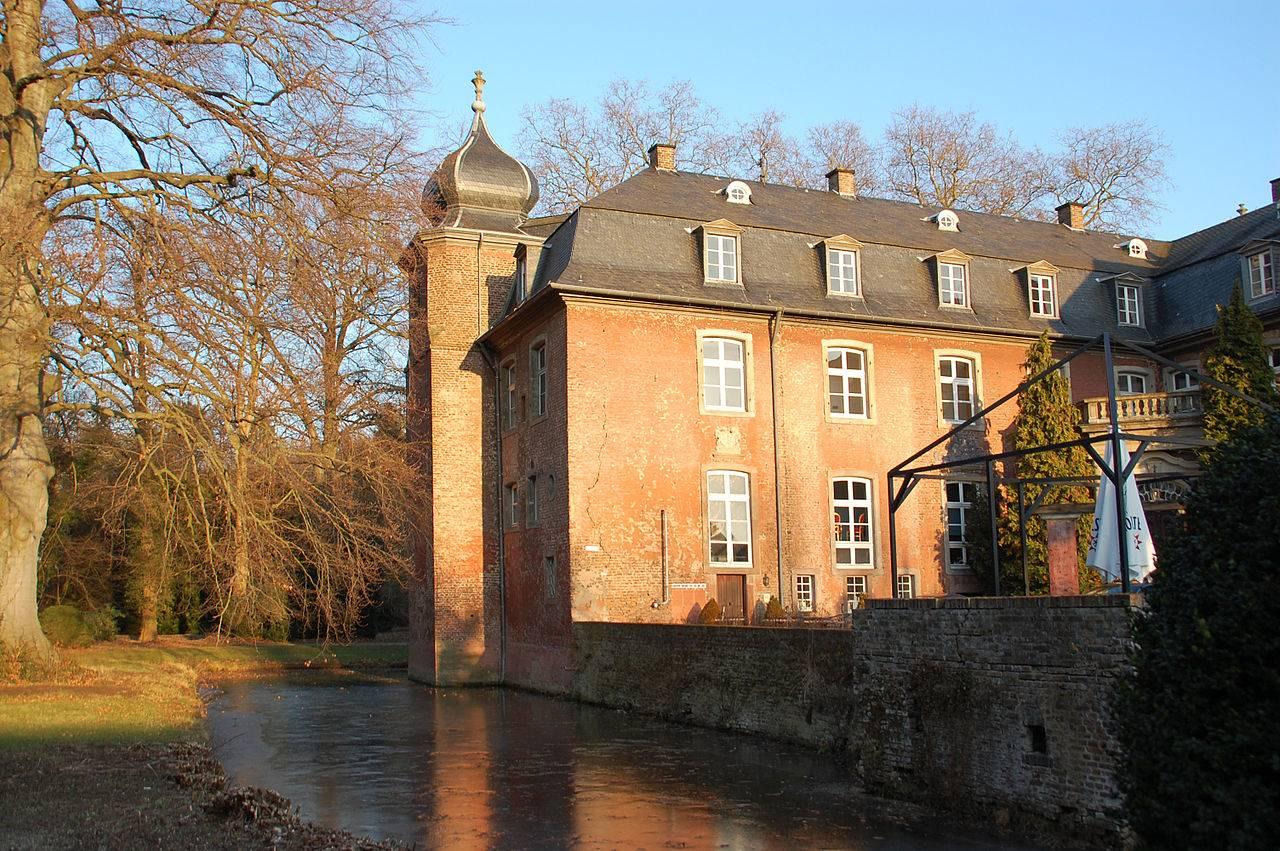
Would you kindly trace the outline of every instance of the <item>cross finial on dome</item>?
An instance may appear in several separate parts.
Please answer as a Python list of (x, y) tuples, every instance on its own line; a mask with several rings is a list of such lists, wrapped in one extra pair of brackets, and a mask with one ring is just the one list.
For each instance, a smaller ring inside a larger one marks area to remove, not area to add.
[(485, 109), (485, 105), (483, 101), (483, 89), (486, 82), (482, 71), (477, 70), (472, 81), (475, 91), (475, 99), (472, 105), (473, 111), (478, 114), (483, 113)]

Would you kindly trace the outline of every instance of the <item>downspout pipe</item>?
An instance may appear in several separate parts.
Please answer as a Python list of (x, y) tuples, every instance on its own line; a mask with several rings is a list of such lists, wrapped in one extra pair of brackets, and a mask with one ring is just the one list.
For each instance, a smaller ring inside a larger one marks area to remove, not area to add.
[(777, 594), (780, 606), (783, 602), (783, 515), (781, 499), (782, 464), (779, 443), (779, 401), (777, 351), (785, 311), (780, 308), (774, 313), (770, 331), (771, 418), (774, 462), (776, 548), (777, 558)]
[(498, 579), (500, 603), (499, 666), (499, 682), (505, 684), (507, 657), (507, 607), (505, 573), (505, 519), (503, 515), (502, 452), (501, 393), (498, 369), (497, 353), (488, 342), (477, 345), (493, 376), (494, 428), (496, 448), (495, 504), (497, 509), (497, 537)]

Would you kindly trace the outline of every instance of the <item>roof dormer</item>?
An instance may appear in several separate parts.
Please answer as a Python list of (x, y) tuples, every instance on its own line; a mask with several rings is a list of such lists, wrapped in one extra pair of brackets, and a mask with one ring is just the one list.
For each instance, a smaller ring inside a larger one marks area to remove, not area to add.
[(1140, 238), (1135, 237), (1114, 246), (1114, 247), (1125, 251), (1130, 258), (1139, 259), (1147, 259), (1147, 244)]
[(752, 203), (751, 198), (751, 189), (747, 184), (739, 180), (734, 180), (726, 186), (723, 192), (727, 201), (731, 203), (748, 205)]
[(949, 209), (943, 209), (929, 218), (928, 220), (934, 222), (940, 231), (958, 232), (958, 215), (953, 211)]

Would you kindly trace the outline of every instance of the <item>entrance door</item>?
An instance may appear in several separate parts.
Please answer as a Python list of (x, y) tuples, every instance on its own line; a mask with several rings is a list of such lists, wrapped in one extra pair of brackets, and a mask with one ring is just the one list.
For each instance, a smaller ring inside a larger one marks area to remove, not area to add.
[(723, 614), (723, 621), (745, 623), (744, 619), (746, 606), (745, 576), (740, 574), (717, 574), (716, 597), (721, 606)]

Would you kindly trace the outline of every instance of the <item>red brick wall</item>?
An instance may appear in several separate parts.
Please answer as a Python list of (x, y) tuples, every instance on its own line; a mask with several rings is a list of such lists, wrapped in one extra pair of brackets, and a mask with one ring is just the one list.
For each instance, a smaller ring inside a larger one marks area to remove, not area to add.
[[(752, 605), (778, 592), (777, 534), (769, 318), (703, 311), (641, 309), (577, 301), (567, 305), (568, 389), (569, 546), (574, 580), (573, 620), (687, 620), (715, 590), (716, 573), (743, 572)], [(948, 428), (940, 420), (935, 360), (938, 352), (969, 352), (978, 362), (982, 399), (992, 400), (1021, 381), (1025, 344), (785, 319), (777, 342), (784, 602), (791, 606), (795, 573), (814, 575), (818, 611), (833, 614), (843, 605), (846, 577), (856, 571), (832, 566), (829, 479), (836, 474), (871, 478), (875, 502), (875, 569), (866, 572), (872, 596), (890, 596), (886, 471)], [(898, 517), (901, 570), (916, 574), (919, 595), (982, 590), (986, 577), (941, 573), (942, 483), (926, 480), (916, 490)], [(741, 571), (710, 567), (706, 550), (704, 473), (712, 468), (741, 469), (751, 475), (753, 564)], [(751, 336), (750, 415), (700, 413), (697, 331), (716, 330)], [(870, 348), (872, 416), (870, 423), (831, 422), (826, 415), (824, 340), (856, 341)], [(1017, 408), (1010, 404), (993, 421), (962, 436), (965, 453), (998, 446)], [(668, 565), (672, 584), (705, 585), (706, 589), (672, 589), (670, 605), (652, 608), (662, 595), (662, 511), (668, 516)], [(926, 460), (941, 460), (942, 448)]]
[(412, 358), (408, 377), (413, 449), (423, 468), (423, 522), (413, 562), (419, 573), (415, 594), (416, 625), (411, 651), (411, 673), (417, 677), (439, 683), (496, 680), (498, 674), (501, 598), (497, 554), (497, 495), (493, 487), (497, 462), (494, 439), (493, 374), (475, 340), (501, 308), (514, 271), (513, 243), (439, 232), (428, 235), (419, 246), (422, 286), (411, 333)]

